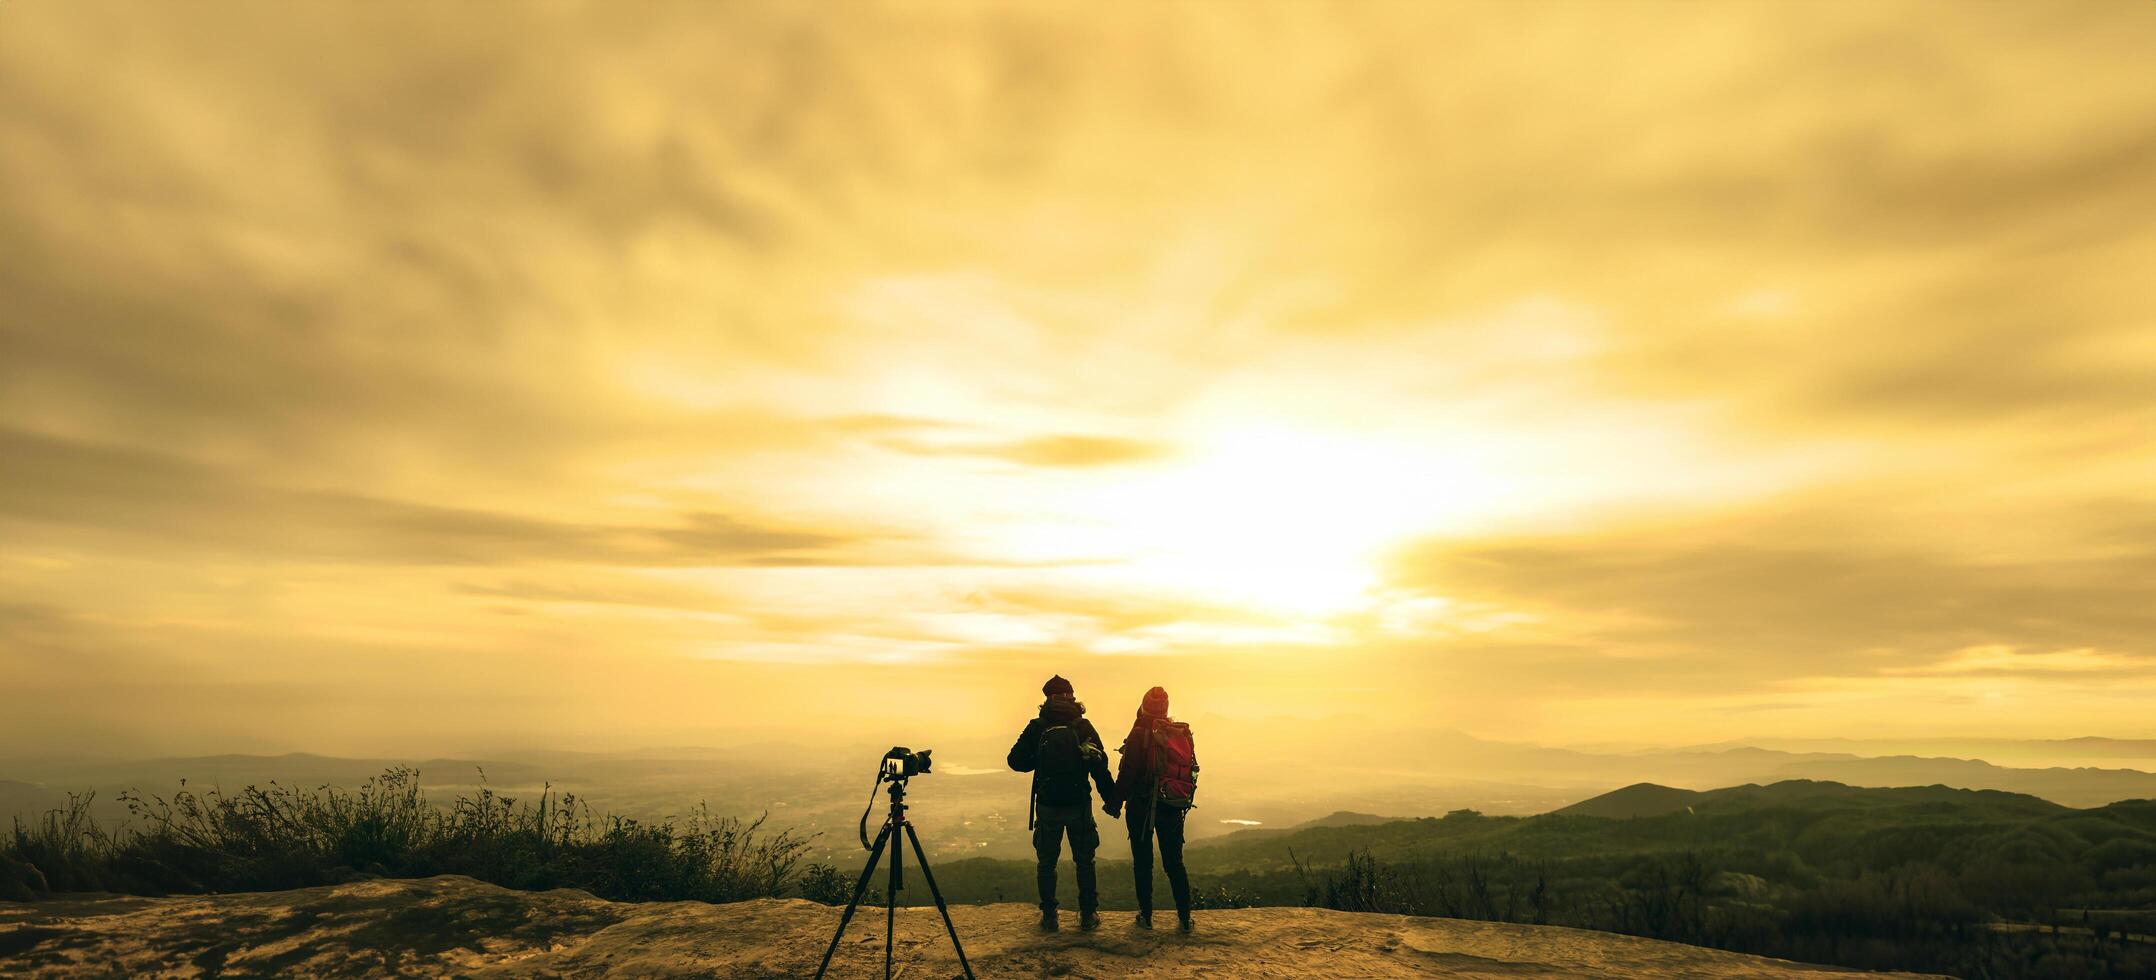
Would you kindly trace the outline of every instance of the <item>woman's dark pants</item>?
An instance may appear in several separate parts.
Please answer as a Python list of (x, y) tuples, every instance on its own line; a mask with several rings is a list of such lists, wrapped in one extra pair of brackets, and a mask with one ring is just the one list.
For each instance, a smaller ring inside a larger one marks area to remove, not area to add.
[[(1191, 908), (1190, 888), (1183, 853), (1187, 808), (1159, 802), (1154, 808), (1150, 837), (1158, 844), (1162, 867), (1168, 878), (1178, 912), (1187, 913)], [(1139, 910), (1149, 912), (1153, 909), (1153, 847), (1146, 839), (1143, 804), (1131, 806), (1125, 817), (1132, 848), (1133, 871)]]

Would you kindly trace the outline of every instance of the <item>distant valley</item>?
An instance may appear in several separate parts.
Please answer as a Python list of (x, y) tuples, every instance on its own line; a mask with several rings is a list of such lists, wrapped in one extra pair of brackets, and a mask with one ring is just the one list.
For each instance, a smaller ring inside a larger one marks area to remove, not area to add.
[[(2026, 794), (2073, 808), (2099, 807), (2120, 800), (2156, 798), (2156, 773), (2126, 766), (2011, 766), (1970, 758), (1857, 754), (1871, 748), (1982, 747), (2003, 758), (2043, 761), (2104, 758), (2156, 766), (2156, 741), (2104, 739), (1909, 743), (1813, 742), (1623, 750), (1585, 750), (1489, 740), (1438, 728), (1384, 733), (1375, 739), (1344, 722), (1207, 719), (1198, 724), (1204, 769), (1193, 841), (1252, 831), (1269, 833), (1330, 822), (1439, 816), (1461, 808), (1498, 816), (1553, 812), (1634, 783), (1651, 783), (1674, 790), (1698, 790), (1799, 779), (1878, 787), (1935, 785)], [(857, 741), (781, 746), (745, 741), (731, 748), (664, 748), (620, 752), (504, 751), (464, 757), (344, 758), (308, 754), (199, 756), (141, 760), (0, 759), (0, 815), (31, 817), (65, 805), (71, 793), (95, 792), (94, 816), (108, 828), (127, 820), (123, 791), (163, 798), (184, 787), (195, 792), (259, 784), (355, 786), (391, 766), (415, 766), (429, 789), (448, 796), (484, 785), (518, 798), (570, 792), (597, 811), (650, 819), (680, 816), (705, 803), (718, 815), (766, 816), (771, 825), (819, 835), (812, 854), (832, 862), (849, 857), (878, 746)], [(915, 782), (916, 819), (932, 852), (942, 858), (1025, 858), (1026, 777), (1004, 769), (1000, 739), (955, 737), (941, 740), (939, 772)]]

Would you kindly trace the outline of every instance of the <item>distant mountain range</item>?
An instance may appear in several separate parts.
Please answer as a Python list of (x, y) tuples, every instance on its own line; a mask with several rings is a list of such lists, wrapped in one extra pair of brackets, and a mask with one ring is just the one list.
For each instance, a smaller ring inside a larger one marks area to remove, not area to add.
[[(2119, 760), (2143, 761), (2156, 770), (2156, 741), (2099, 738), (2032, 740), (1791, 741), (1662, 749), (1590, 751), (1493, 740), (1439, 728), (1369, 733), (1347, 719), (1330, 719), (1302, 726), (1215, 720), (1200, 741), (1263, 746), (1264, 767), (1282, 783), (1324, 787), (1330, 784), (1392, 787), (1477, 781), (1514, 788), (1502, 795), (1525, 801), (1543, 797), (1529, 788), (1593, 792), (1638, 782), (1693, 789), (1804, 779), (1877, 787), (1937, 785), (2027, 793), (2073, 807), (2092, 807), (2127, 799), (2156, 798), (2156, 772), (2116, 765)], [(1383, 812), (1440, 813), (1449, 808), (1403, 807), (1413, 796), (1395, 790), (1389, 795), (1333, 794), (1345, 806)], [(1513, 807), (1460, 803), (1495, 813), (1533, 812)], [(1972, 754), (1935, 754), (1910, 748), (1970, 749)], [(2045, 765), (2015, 766), (1999, 760), (2041, 762)], [(1369, 752), (1372, 744), (1386, 746), (1384, 753)], [(2113, 759), (2102, 767), (2087, 763)]]
[(1709, 815), (1774, 807), (1815, 808), (1846, 810), (1940, 804), (1955, 808), (1982, 807), (1989, 812), (2037, 818), (2073, 809), (2029, 795), (1995, 790), (1973, 790), (1936, 785), (1883, 788), (1861, 788), (1830, 781), (1787, 780), (1765, 785), (1752, 784), (1702, 791), (1696, 791), (1645, 783), (1635, 784), (1553, 811), (1554, 815), (1631, 819), (1658, 817), (1683, 812)]
[(1978, 760), (1905, 756), (1871, 758), (1794, 761), (1767, 773), (1768, 781), (1776, 779), (1830, 780), (1857, 786), (1914, 786), (1941, 785), (1966, 789), (1997, 790), (2027, 794), (2072, 807), (2095, 807), (2122, 800), (2156, 798), (2156, 774), (2133, 769), (2079, 768), (2009, 768)]
[(1858, 739), (1846, 738), (1752, 738), (1692, 747), (1694, 751), (1724, 751), (1736, 748), (1755, 748), (1795, 753), (1825, 753), (1869, 757), (1905, 755), (1980, 759), (2004, 765), (2018, 765), (2042, 768), (2126, 763), (2156, 769), (2156, 739), (2128, 739), (2088, 736), (2062, 739), (1945, 738)]
[[(1383, 822), (1375, 813), (1419, 818), (1466, 808), (1498, 816), (1571, 811), (1596, 797), (1611, 815), (1662, 813), (1698, 802), (1683, 793), (1805, 779), (1866, 787), (1942, 787), (2022, 793), (2076, 809), (2156, 796), (2156, 772), (2127, 767), (2005, 765), (1999, 759), (2156, 759), (2156, 740), (2107, 739), (1912, 741), (1788, 740), (1664, 749), (1585, 750), (1492, 740), (1442, 728), (1372, 731), (1355, 719), (1206, 719), (1198, 727), (1206, 763), (1192, 840), (1229, 834), (1257, 823), (1260, 835)], [(859, 783), (880, 750), (854, 745), (762, 743), (719, 750), (691, 747), (619, 752), (514, 751), (464, 758), (340, 758), (308, 754), (226, 755), (138, 760), (0, 760), (0, 818), (36, 815), (66, 805), (68, 794), (96, 790), (95, 816), (109, 828), (128, 817), (118, 795), (126, 788), (169, 797), (185, 778), (188, 790), (237, 789), (251, 783), (354, 786), (392, 765), (415, 765), (444, 796), (481, 784), (524, 798), (546, 787), (574, 793), (599, 809), (647, 819), (686, 813), (704, 801), (721, 812), (752, 817), (768, 808), (774, 825), (824, 833), (817, 846), (843, 850), (861, 806)], [(923, 786), (921, 820), (938, 831), (935, 846), (957, 854), (1018, 857), (1024, 850), (1025, 777), (1003, 770), (1001, 733), (993, 740), (943, 741), (938, 775)], [(1866, 755), (1854, 751), (1912, 746), (1983, 749), (1992, 759), (1914, 753)]]
[[(1363, 851), (1385, 860), (1416, 860), (1443, 854), (1509, 854), (1521, 857), (1576, 858), (1725, 847), (1791, 849), (1816, 866), (1851, 854), (1848, 847), (1863, 847), (1866, 860), (1890, 863), (1893, 854), (1922, 844), (1954, 856), (1949, 866), (1989, 853), (1983, 839), (2012, 845), (2024, 861), (2081, 861), (2088, 851), (2112, 839), (2133, 840), (2104, 852), (2103, 859), (2156, 869), (2156, 801), (2127, 801), (2090, 809), (2072, 808), (2024, 794), (1937, 786), (1866, 788), (1825, 781), (1789, 780), (1698, 791), (1649, 783), (1633, 784), (1536, 817), (1502, 817), (1460, 812), (1441, 817), (1236, 833), (1191, 845), (1192, 864), (1216, 871), (1282, 871), (1301, 863), (1332, 864)], [(2046, 828), (2037, 837), (2017, 838), (2031, 827)], [(2124, 884), (2144, 887), (2137, 876)]]

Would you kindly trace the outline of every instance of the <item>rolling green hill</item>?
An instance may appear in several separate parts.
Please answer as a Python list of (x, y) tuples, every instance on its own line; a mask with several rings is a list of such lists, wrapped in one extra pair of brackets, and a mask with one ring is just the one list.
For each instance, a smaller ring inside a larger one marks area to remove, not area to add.
[(2067, 807), (2028, 795), (2001, 791), (1957, 789), (1941, 785), (1888, 788), (1860, 788), (1829, 781), (1787, 780), (1764, 786), (1753, 784), (1706, 791), (1693, 791), (1645, 783), (1635, 784), (1553, 811), (1555, 815), (1591, 816), (1621, 819), (1662, 816), (1685, 811), (1708, 814), (1747, 811), (1776, 805), (1821, 809), (1864, 809), (1939, 804), (1975, 813), (2043, 815), (2065, 811)]
[(1705, 794), (1698, 791), (1673, 788), (1650, 783), (1638, 783), (1556, 810), (1556, 814), (1616, 818), (1629, 818), (1664, 815), (1688, 809)]
[(1394, 861), (1460, 853), (1501, 853), (1536, 859), (1583, 858), (1690, 850), (1787, 851), (1829, 864), (1848, 849), (1910, 848), (1944, 857), (1981, 858), (1980, 842), (2037, 835), (2049, 840), (2059, 826), (2088, 829), (2091, 840), (2070, 836), (2054, 841), (2047, 854), (2068, 863), (2081, 849), (2121, 835), (2156, 834), (2156, 823), (2149, 816), (2156, 803), (2132, 801), (2081, 811), (2020, 794), (1939, 787), (1860, 788), (1825, 782), (1793, 780), (1763, 786), (1749, 785), (1695, 793), (1648, 784), (1629, 787), (1547, 814), (1529, 817), (1491, 817), (1470, 812), (1379, 824), (1315, 827), (1279, 834), (1236, 833), (1193, 849), (1192, 864), (1219, 871), (1266, 871), (1343, 862), (1351, 852)]

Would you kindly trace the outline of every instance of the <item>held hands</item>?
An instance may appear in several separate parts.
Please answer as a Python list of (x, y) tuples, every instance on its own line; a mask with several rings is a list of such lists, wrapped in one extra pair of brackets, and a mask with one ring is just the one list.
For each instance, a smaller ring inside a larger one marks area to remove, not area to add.
[(1113, 800), (1108, 800), (1103, 803), (1103, 810), (1110, 818), (1119, 818), (1122, 805), (1121, 801)]

